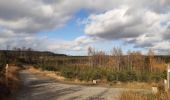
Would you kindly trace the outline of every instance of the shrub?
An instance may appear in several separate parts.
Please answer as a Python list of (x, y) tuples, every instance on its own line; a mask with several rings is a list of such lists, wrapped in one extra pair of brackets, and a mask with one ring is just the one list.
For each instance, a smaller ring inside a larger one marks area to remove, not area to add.
[(47, 65), (43, 65), (42, 68), (44, 70), (52, 71), (56, 71), (56, 68), (53, 66)]
[(124, 70), (116, 71), (111, 68), (101, 67), (103, 66), (97, 67), (93, 67), (85, 65), (85, 66), (74, 65), (70, 65), (64, 66), (66, 65), (53, 66), (49, 64), (47, 64), (40, 67), (44, 70), (54, 71), (58, 71), (62, 74), (61, 75), (67, 78), (74, 78), (76, 79), (90, 81), (96, 79), (106, 79), (111, 82), (117, 80), (115, 81), (120, 81), (124, 82), (129, 81), (142, 81), (146, 82), (151, 81), (155, 81), (157, 82), (161, 80), (161, 79), (166, 77), (166, 71), (157, 73), (147, 71), (145, 72), (136, 71), (128, 70)]
[(135, 71), (127, 71), (126, 73), (126, 77), (127, 79), (125, 80), (132, 81), (136, 81), (137, 79), (137, 73), (136, 75)]
[(151, 79), (156, 82), (160, 81), (162, 77), (161, 78), (161, 73), (152, 73), (151, 75)]
[(97, 70), (93, 69), (92, 78), (92, 80), (97, 79), (101, 79), (102, 77), (102, 73), (101, 69), (95, 69)]
[(123, 72), (118, 72), (116, 73), (118, 78), (118, 81), (123, 81), (123, 82), (127, 81), (127, 77), (125, 72), (121, 71)]
[(67, 78), (75, 78), (75, 74), (76, 76), (75, 71), (73, 68), (69, 67), (65, 67), (61, 69), (61, 75)]
[(140, 73), (138, 76), (139, 81), (141, 81), (148, 82), (150, 79), (150, 74), (147, 72), (143, 72), (145, 73)]
[(161, 74), (160, 72), (161, 76), (160, 74), (161, 78), (166, 79), (167, 76), (167, 72), (165, 71), (164, 70)]
[(78, 77), (80, 80), (84, 80), (88, 81), (96, 79), (101, 79), (103, 74), (102, 75), (102, 71), (100, 69), (96, 68), (85, 67), (87, 68), (84, 69), (80, 69), (80, 73), (78, 73)]
[(108, 71), (107, 77), (107, 81), (110, 81), (111, 82), (116, 80), (116, 73), (112, 71), (110, 71), (109, 73)]

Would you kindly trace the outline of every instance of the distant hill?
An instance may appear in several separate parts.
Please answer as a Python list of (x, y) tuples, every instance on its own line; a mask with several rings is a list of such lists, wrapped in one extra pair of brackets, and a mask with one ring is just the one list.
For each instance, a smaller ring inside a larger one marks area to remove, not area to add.
[(30, 54), (40, 56), (68, 56), (64, 54), (58, 54), (48, 51), (27, 51), (29, 50), (25, 51), (21, 51), (11, 50), (0, 50), (0, 54), (4, 53), (15, 54), (17, 55), (18, 53), (18, 55), (22, 53), (25, 54)]
[[(58, 57), (64, 57), (74, 59), (78, 59), (76, 60), (83, 59), (87, 59), (88, 56), (75, 56), (63, 54), (54, 53), (49, 51), (38, 51), (26, 50), (20, 51), (22, 50), (0, 50), (0, 59), (4, 58), (5, 56), (11, 59), (11, 58), (15, 59), (16, 58), (23, 58), (25, 56), (30, 59), (32, 59), (38, 57), (38, 58), (41, 57), (51, 57), (49, 58)], [(155, 55), (154, 57), (157, 59), (164, 61), (167, 63), (169, 63), (170, 61), (170, 55)], [(125, 57), (127, 57), (127, 55), (122, 56)], [(146, 58), (149, 56), (145, 56)], [(108, 56), (109, 58), (109, 55), (105, 55)]]

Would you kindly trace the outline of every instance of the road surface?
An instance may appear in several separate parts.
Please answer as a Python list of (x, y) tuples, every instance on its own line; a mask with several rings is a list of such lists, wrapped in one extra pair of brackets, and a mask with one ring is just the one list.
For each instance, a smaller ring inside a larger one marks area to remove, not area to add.
[[(122, 93), (120, 92), (125, 91), (125, 89), (117, 88), (98, 87), (87, 86), (77, 85), (64, 84), (53, 80), (47, 77), (39, 76), (40, 75), (35, 75), (25, 70), (24, 70), (19, 73), (22, 83), (22, 87), (17, 96), (17, 100), (117, 100), (117, 97)], [(134, 90), (137, 91), (139, 90)], [(139, 91), (141, 91), (140, 89)]]

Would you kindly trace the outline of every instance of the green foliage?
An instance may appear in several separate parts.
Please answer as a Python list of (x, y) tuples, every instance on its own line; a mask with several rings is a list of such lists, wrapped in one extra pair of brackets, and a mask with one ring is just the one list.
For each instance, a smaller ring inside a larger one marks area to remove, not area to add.
[(62, 67), (60, 71), (62, 76), (66, 77), (67, 78), (76, 78), (80, 80), (84, 80), (89, 81), (95, 79), (101, 79), (103, 74), (102, 73), (101, 69), (97, 68), (86, 67), (82, 68), (75, 66), (68, 66), (66, 67)]
[(117, 77), (118, 81), (122, 81), (123, 82), (127, 81), (127, 78), (126, 73), (122, 72), (117, 72)]
[(61, 75), (67, 78), (75, 78), (76, 74), (76, 70), (75, 72), (74, 68), (70, 67), (63, 67), (61, 70)]
[(148, 72), (144, 72), (139, 75), (138, 76), (139, 81), (141, 81), (146, 82), (150, 80), (150, 73)]
[(96, 79), (107, 79), (107, 81), (111, 82), (116, 81), (120, 81), (124, 82), (129, 81), (144, 81), (142, 82), (154, 81), (158, 82), (160, 80), (166, 77), (166, 72), (153, 73), (149, 72), (146, 71), (146, 72), (139, 73), (138, 71), (127, 70), (119, 71), (112, 70), (111, 68), (100, 67), (82, 66), (68, 66), (62, 65), (64, 66), (57, 66), (57, 67), (46, 65), (41, 67), (45, 70), (54, 71), (59, 71), (61, 74), (63, 76), (70, 79), (77, 79), (81, 80), (90, 81)]
[(92, 80), (95, 79), (101, 79), (103, 74), (102, 73), (102, 69), (96, 68), (98, 69), (93, 69), (92, 76)]
[(52, 71), (56, 71), (56, 68), (53, 66), (47, 65), (43, 65), (42, 68), (44, 70)]
[(162, 79), (162, 75), (164, 74), (161, 73), (153, 73), (150, 75), (151, 79), (152, 80), (156, 82), (160, 81)]
[(137, 79), (137, 73), (134, 71), (128, 71), (126, 72), (127, 80), (130, 81), (136, 81)]
[(111, 82), (116, 80), (116, 73), (113, 71), (111, 71), (107, 73), (107, 80)]

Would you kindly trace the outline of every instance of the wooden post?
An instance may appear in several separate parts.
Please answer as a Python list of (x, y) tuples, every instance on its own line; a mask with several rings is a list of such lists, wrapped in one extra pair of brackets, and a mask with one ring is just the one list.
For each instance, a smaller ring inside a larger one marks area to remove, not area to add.
[(6, 64), (5, 71), (6, 83), (8, 87), (8, 66), (9, 68), (8, 64)]
[(167, 79), (164, 79), (164, 87), (165, 91), (168, 91), (167, 84)]
[(167, 88), (169, 91), (170, 87), (170, 67), (168, 63), (167, 72)]

